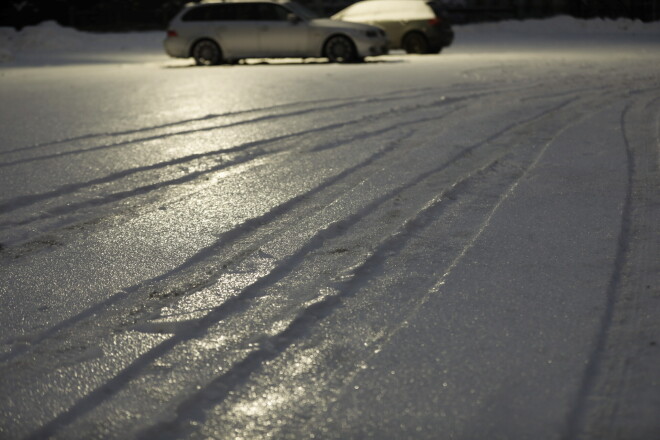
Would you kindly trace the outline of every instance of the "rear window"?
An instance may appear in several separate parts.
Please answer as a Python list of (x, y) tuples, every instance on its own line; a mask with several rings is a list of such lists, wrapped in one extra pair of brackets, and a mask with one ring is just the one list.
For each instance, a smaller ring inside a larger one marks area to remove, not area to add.
[(232, 19), (233, 12), (231, 9), (229, 4), (219, 4), (215, 5), (207, 5), (195, 7), (191, 9), (182, 16), (182, 21), (204, 21), (227, 20)]

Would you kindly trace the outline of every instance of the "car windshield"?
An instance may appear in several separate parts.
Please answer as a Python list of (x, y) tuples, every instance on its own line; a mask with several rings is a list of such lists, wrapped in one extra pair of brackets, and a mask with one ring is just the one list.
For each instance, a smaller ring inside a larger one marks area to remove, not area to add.
[(297, 3), (289, 2), (285, 6), (301, 18), (308, 20), (319, 18), (318, 15), (313, 12), (305, 7)]

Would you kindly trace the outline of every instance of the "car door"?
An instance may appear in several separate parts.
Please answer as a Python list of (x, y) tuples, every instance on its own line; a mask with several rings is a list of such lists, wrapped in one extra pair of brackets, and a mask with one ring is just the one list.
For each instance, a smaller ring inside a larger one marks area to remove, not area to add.
[(393, 35), (396, 36), (398, 23), (398, 17), (392, 19), (390, 14), (384, 12), (391, 1), (362, 1), (354, 4), (337, 14), (333, 17), (344, 21), (360, 23), (381, 27), (386, 32), (388, 39), (388, 44), (391, 46), (393, 42)]
[(259, 56), (259, 43), (257, 31), (257, 11), (253, 4), (245, 3), (219, 3), (206, 6), (212, 8), (210, 12), (216, 38), (222, 49), (224, 58), (237, 58)]
[(267, 57), (298, 57), (311, 55), (307, 52), (310, 26), (307, 21), (301, 19), (295, 20), (291, 20), (291, 11), (280, 5), (272, 3), (258, 3), (259, 19), (258, 34), (260, 51)]

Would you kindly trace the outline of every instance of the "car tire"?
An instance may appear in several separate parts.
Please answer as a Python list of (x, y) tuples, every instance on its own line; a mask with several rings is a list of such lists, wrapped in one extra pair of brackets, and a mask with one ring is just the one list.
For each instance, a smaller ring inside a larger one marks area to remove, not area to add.
[(335, 62), (342, 63), (354, 62), (358, 59), (355, 47), (352, 41), (348, 37), (340, 35), (335, 35), (327, 40), (324, 46), (324, 56), (327, 57), (330, 62), (335, 63)]
[(193, 46), (192, 55), (197, 65), (205, 66), (216, 65), (220, 64), (222, 61), (222, 52), (219, 46), (212, 40), (205, 39), (199, 41)]
[(419, 32), (410, 32), (404, 36), (402, 42), (402, 46), (406, 53), (413, 54), (425, 54), (429, 53), (429, 44), (427, 39), (424, 35)]

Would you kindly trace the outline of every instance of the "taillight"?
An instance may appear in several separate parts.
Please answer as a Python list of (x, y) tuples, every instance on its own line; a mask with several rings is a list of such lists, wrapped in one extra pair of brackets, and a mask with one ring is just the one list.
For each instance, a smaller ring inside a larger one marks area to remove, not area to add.
[(441, 19), (437, 17), (436, 17), (429, 20), (428, 23), (431, 26), (437, 26), (441, 24)]
[(176, 31), (174, 30), (167, 30), (167, 37), (177, 37), (178, 35)]

